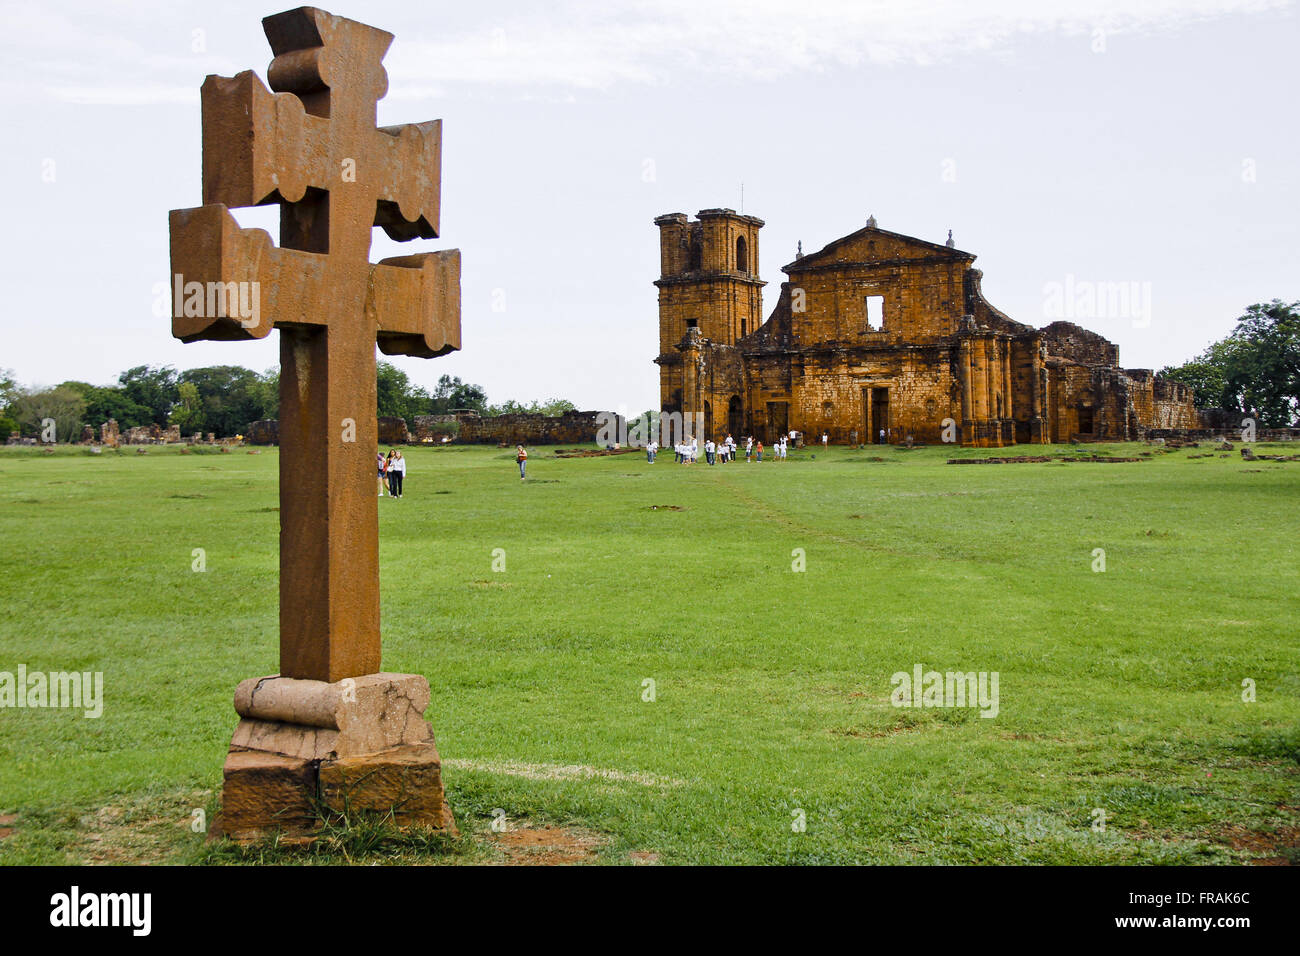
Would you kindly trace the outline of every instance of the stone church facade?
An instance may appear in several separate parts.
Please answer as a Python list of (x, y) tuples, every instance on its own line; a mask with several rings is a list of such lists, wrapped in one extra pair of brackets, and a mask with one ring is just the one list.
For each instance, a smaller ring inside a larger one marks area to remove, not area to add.
[(705, 209), (694, 221), (679, 213), (660, 216), (659, 353), (662, 410), (703, 416), (707, 436), (751, 435), (768, 442), (791, 430), (841, 443), (877, 441), (882, 428), (888, 442), (952, 440), (977, 447), (1087, 440), (1136, 440), (1148, 429), (1194, 428), (1201, 424), (1188, 386), (1156, 378), (1150, 369), (1120, 369), (1117, 345), (1068, 321), (1037, 328), (1012, 320), (984, 299), (973, 254), (939, 244), (879, 229), (873, 217), (867, 226), (787, 265), (775, 309), (762, 321), (762, 282), (759, 277), (759, 219), (726, 209)]

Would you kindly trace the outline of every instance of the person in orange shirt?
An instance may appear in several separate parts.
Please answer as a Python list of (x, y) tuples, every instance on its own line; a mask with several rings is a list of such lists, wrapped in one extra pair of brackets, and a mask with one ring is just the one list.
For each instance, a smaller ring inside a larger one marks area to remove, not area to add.
[(760, 439), (756, 444), (757, 457), (757, 461), (761, 462), (763, 458), (763, 444)]
[(518, 445), (517, 450), (516, 459), (519, 467), (520, 475), (520, 480), (524, 482), (526, 475), (526, 471), (527, 453), (523, 445)]

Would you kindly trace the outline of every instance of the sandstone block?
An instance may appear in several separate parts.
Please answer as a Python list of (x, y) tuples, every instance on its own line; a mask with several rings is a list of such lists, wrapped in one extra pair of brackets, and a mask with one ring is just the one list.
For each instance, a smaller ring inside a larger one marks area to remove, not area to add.
[(313, 761), (276, 754), (232, 748), (227, 757), (223, 772), (224, 781), (222, 809), (212, 828), (212, 836), (227, 836), (237, 840), (249, 840), (280, 833), (290, 837), (308, 835), (319, 826), (315, 804), (317, 788), (317, 765)]
[(393, 811), (398, 826), (418, 825), (444, 829), (455, 835), (457, 831), (442, 783), (440, 758), (434, 742), (424, 744), (399, 746), (386, 751), (323, 761), (319, 768), (320, 797), (324, 804), (337, 811)]
[(243, 719), (231, 744), (316, 759), (374, 753), (405, 744), (422, 744), (432, 740), (432, 732), (422, 715), (430, 700), (427, 680), (421, 675), (379, 673), (332, 683), (274, 676), (242, 681), (235, 693), (235, 709)]

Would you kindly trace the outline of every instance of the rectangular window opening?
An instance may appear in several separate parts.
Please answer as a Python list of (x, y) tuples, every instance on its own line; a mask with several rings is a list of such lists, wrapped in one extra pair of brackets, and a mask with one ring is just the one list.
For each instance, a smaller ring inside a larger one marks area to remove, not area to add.
[(882, 331), (884, 327), (884, 295), (871, 295), (865, 297), (865, 308), (867, 331)]

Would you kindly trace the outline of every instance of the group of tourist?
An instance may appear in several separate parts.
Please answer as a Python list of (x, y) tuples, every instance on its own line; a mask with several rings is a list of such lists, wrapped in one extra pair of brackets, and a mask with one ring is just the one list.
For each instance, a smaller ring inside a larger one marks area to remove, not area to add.
[[(721, 443), (708, 438), (701, 446), (698, 438), (694, 437), (688, 442), (679, 442), (674, 445), (675, 461), (680, 464), (693, 464), (698, 462), (701, 450), (708, 465), (737, 462), (738, 444), (729, 433)], [(377, 463), (380, 498), (386, 494), (398, 498), (402, 498), (406, 463), (400, 450), (390, 450), (387, 456), (377, 455)], [(745, 462), (763, 462), (765, 450), (763, 442), (748, 435), (744, 440)], [(789, 436), (783, 435), (770, 447), (771, 461), (786, 460), (789, 440), (798, 438), (798, 432), (790, 432)], [(520, 481), (525, 481), (528, 453), (523, 445), (517, 445), (515, 459), (518, 465)], [(647, 462), (654, 464), (660, 447), (658, 442), (651, 440), (645, 447)], [(827, 447), (828, 435), (823, 433), (821, 437), (823, 448)], [(882, 429), (880, 441), (884, 442), (884, 433)]]
[(399, 498), (403, 496), (404, 477), (406, 472), (406, 462), (400, 450), (390, 449), (386, 457), (381, 453), (377, 455), (378, 487), (378, 496), (383, 497), (386, 493), (392, 497)]
[[(719, 442), (709, 439), (700, 445), (698, 438), (693, 438), (688, 442), (682, 441), (674, 445), (675, 462), (679, 464), (693, 464), (698, 462), (701, 450), (709, 466), (737, 461), (738, 444), (729, 433), (724, 440)], [(761, 440), (756, 441), (751, 435), (744, 439), (745, 462), (763, 461), (764, 445)], [(772, 447), (770, 460), (786, 460), (789, 439), (782, 435)], [(648, 463), (655, 463), (659, 447), (658, 443), (652, 440), (645, 447)]]

